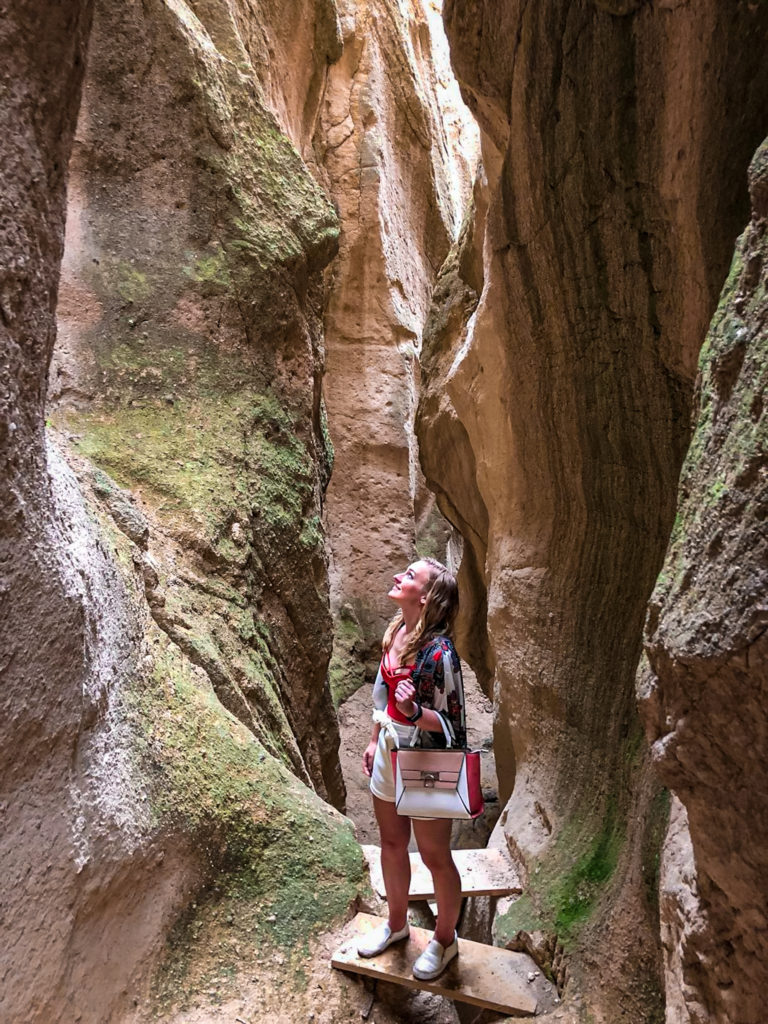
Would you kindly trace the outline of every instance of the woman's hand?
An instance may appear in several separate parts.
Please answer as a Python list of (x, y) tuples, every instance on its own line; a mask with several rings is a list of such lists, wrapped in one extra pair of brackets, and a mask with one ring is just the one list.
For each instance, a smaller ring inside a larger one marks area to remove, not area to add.
[(416, 711), (415, 697), (416, 697), (416, 689), (412, 683), (408, 681), (402, 681), (397, 686), (395, 692), (395, 702), (398, 710), (407, 717), (414, 715)]
[(363, 755), (362, 762), (363, 774), (368, 777), (372, 777), (372, 771), (374, 758), (377, 747), (377, 740), (371, 740)]

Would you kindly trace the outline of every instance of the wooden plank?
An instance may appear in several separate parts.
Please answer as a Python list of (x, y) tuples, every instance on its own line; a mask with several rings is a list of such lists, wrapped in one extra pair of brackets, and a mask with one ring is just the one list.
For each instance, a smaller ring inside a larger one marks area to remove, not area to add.
[[(461, 878), (463, 896), (520, 894), (522, 889), (512, 863), (504, 851), (494, 848), (453, 851), (453, 857)], [(431, 874), (417, 853), (411, 853), (411, 883), (409, 891), (409, 901), (434, 899), (435, 894)], [(380, 847), (364, 845), (363, 849), (370, 868), (372, 886), (381, 897), (386, 898), (380, 863)]]
[(394, 944), (377, 957), (361, 958), (357, 953), (357, 936), (379, 926), (385, 919), (359, 913), (350, 926), (350, 936), (333, 955), (331, 963), (334, 968), (360, 974), (412, 988), (425, 990), (453, 1000), (468, 1003), (509, 1015), (532, 1015), (538, 1007), (548, 1010), (552, 1003), (552, 986), (539, 976), (534, 978), (535, 963), (526, 955), (459, 938), (459, 954), (442, 975), (430, 982), (417, 980), (411, 973), (412, 964), (430, 940), (432, 932), (412, 926), (409, 941)]

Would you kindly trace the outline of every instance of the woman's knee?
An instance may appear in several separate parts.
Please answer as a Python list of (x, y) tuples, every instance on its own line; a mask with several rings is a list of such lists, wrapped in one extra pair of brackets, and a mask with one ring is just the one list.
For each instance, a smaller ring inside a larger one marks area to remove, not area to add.
[(408, 819), (397, 815), (392, 804), (387, 804), (378, 800), (375, 804), (377, 821), (378, 821), (382, 849), (399, 851), (407, 848), (410, 840), (410, 823)]
[(384, 851), (395, 853), (400, 853), (407, 850), (409, 842), (409, 834), (404, 834), (402, 830), (394, 830), (390, 832), (386, 832), (380, 829), (380, 837), (382, 849)]
[(421, 858), (427, 868), (432, 872), (445, 870), (454, 866), (450, 848), (434, 847), (425, 847), (420, 847), (420, 852)]

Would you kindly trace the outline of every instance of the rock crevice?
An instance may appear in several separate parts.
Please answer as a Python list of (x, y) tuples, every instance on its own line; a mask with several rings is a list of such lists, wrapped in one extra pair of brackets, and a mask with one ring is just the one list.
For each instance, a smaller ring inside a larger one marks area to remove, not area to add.
[(340, 251), (329, 272), (325, 315), (326, 365), (325, 392), (335, 459), (326, 512), (331, 552), (331, 597), (334, 614), (356, 620), (363, 650), (376, 648), (387, 619), (386, 597), (392, 572), (411, 561), (417, 546), (429, 554), (443, 554), (445, 535), (431, 517), (431, 499), (422, 482), (412, 428), (422, 331), (436, 274), (450, 247), (468, 190), (472, 149), (471, 126), (449, 69), (439, 13), (419, 0), (405, 4), (348, 3), (341, 6), (342, 55), (329, 69), (315, 140), (316, 153), (341, 219)]

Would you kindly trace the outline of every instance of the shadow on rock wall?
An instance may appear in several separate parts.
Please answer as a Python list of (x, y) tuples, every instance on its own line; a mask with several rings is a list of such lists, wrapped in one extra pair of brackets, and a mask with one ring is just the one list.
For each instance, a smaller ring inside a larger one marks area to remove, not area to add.
[(496, 704), (495, 743), (506, 841), (523, 868), (527, 894), (494, 923), (495, 941), (562, 947), (566, 954), (570, 1011), (601, 1021), (656, 1021), (663, 1012), (657, 907), (658, 851), (667, 813), (635, 709), (634, 683), (646, 604), (662, 562), (675, 515), (678, 475), (688, 443), (696, 361), (746, 211), (745, 170), (764, 132), (768, 76), (763, 60), (768, 8), (749, 4), (681, 6), (595, 3), (495, 4), (447, 0), (444, 11), (454, 64), (466, 100), (481, 125), (486, 183), (477, 184), (477, 217), (440, 273), (431, 320), (417, 428), (425, 473), (446, 515), (465, 538), (464, 578), (478, 622), (464, 622), (465, 650)]
[[(195, 11), (183, 4), (98, 4), (74, 153), (61, 309), (61, 343), (51, 375), (50, 440), (46, 443), (43, 411), (64, 230), (64, 185), (79, 98), (90, 7), (71, 1), (51, 11), (26, 3), (3, 22), (3, 49), (19, 59), (2, 73), (8, 98), (1, 113), (10, 162), (4, 185), (2, 314), (3, 382), (0, 435), (6, 459), (2, 478), (4, 634), (2, 807), (6, 957), (1, 1016), (8, 1020), (120, 1020), (142, 999), (144, 979), (181, 909), (166, 994), (175, 1000), (206, 979), (194, 960), (195, 945), (215, 947), (234, 974), (258, 919), (270, 920), (258, 938), (263, 949), (301, 951), (320, 927), (346, 912), (362, 881), (362, 860), (348, 824), (313, 791), (343, 806), (336, 722), (326, 681), (331, 634), (320, 504), (331, 466), (322, 405), (321, 270), (336, 251), (337, 217), (268, 109), (249, 56), (246, 9), (221, 3)], [(217, 933), (230, 920), (227, 943)]]
[(768, 654), (766, 517), (768, 513), (768, 432), (765, 409), (768, 380), (768, 143), (763, 143), (752, 161), (749, 177), (753, 216), (738, 243), (726, 285), (700, 357), (697, 424), (681, 477), (679, 507), (667, 556), (650, 602), (646, 642), (647, 662), (640, 673), (639, 694), (656, 766), (682, 803), (665, 849), (664, 894), (665, 953), (670, 1001), (689, 1009), (691, 1019), (757, 1024), (765, 1018), (764, 994), (768, 975), (767, 919), (764, 882), (768, 868), (768, 807), (766, 803), (766, 661)]

